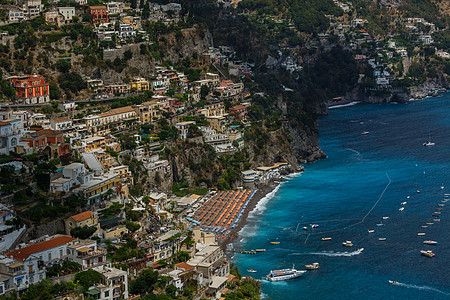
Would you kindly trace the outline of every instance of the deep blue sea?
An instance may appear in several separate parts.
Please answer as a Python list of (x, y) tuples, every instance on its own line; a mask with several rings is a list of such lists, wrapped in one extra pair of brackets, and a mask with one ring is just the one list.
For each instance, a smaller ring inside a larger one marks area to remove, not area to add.
[[(305, 264), (320, 262), (320, 270), (309, 271), (301, 278), (275, 283), (262, 280), (262, 298), (282, 299), (450, 299), (450, 201), (444, 206), (438, 206), (450, 192), (450, 93), (445, 93), (443, 97), (427, 99), (400, 104), (363, 105), (331, 110), (329, 115), (320, 118), (320, 145), (329, 158), (305, 166), (307, 171), (299, 175), (290, 177), (259, 203), (248, 219), (248, 224), (240, 231), (240, 236), (233, 245), (235, 249), (249, 250), (263, 248), (268, 251), (254, 255), (235, 254), (232, 260), (238, 265), (242, 274), (262, 278), (274, 269), (289, 268), (294, 264), (297, 269), (304, 269)], [(420, 255), (420, 250), (432, 250), (437, 255), (431, 259)], [(427, 239), (438, 241), (438, 245), (428, 246), (422, 243)], [(436, 211), (441, 212), (440, 221), (433, 221), (432, 214)], [(354, 247), (343, 247), (341, 243), (347, 240), (353, 241)], [(430, 139), (437, 145), (428, 147), (422, 145)], [(322, 242), (321, 237), (331, 237), (332, 241)], [(398, 285), (389, 285), (388, 280), (399, 281)], [(270, 241), (280, 241), (279, 245), (271, 245)], [(310, 224), (319, 224), (318, 228), (312, 229)], [(258, 273), (248, 273), (247, 269), (254, 269)], [(421, 231), (427, 236), (417, 236)], [(376, 227), (379, 222), (385, 226)], [(370, 134), (362, 135), (365, 130)]]

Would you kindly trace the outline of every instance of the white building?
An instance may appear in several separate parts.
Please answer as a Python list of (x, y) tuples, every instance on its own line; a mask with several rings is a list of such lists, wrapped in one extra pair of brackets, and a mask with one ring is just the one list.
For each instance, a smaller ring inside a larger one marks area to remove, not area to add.
[(180, 139), (184, 140), (187, 138), (189, 131), (189, 127), (191, 124), (195, 124), (195, 122), (193, 121), (188, 121), (184, 122), (180, 122), (175, 124), (175, 126), (178, 130), (179, 131), (179, 135)]
[(5, 154), (6, 156), (10, 152), (15, 151), (15, 148), (18, 144), (23, 134), (23, 128), (21, 119), (15, 119), (17, 120), (0, 121), (0, 154)]
[(65, 131), (73, 129), (73, 122), (66, 116), (62, 117), (56, 118), (50, 120), (50, 125), (53, 130)]
[(19, 8), (11, 8), (9, 12), (9, 21), (12, 22), (19, 22), (28, 19), (26, 15), (25, 15), (23, 10)]
[(63, 22), (65, 24), (71, 23), (73, 18), (76, 14), (75, 13), (75, 7), (58, 7), (57, 9), (60, 14), (64, 17)]
[(127, 272), (111, 267), (104, 266), (98, 267), (93, 269), (97, 271), (103, 276), (102, 283), (89, 288), (89, 289), (86, 293), (87, 295), (100, 300), (109, 300), (128, 299), (128, 277)]
[(35, 18), (35, 17), (39, 16), (42, 10), (42, 5), (41, 0), (25, 0), (23, 4), (23, 9), (24, 13), (27, 17), (29, 19)]

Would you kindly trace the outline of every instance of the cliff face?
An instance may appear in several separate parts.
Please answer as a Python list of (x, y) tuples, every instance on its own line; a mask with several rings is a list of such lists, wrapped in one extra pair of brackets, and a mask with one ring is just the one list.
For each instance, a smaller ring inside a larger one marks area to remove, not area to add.
[[(303, 162), (311, 162), (320, 159), (326, 158), (326, 154), (320, 149), (319, 142), (319, 137), (317, 132), (308, 133), (301, 128), (295, 127), (291, 127), (289, 133), (290, 141), (290, 148), (294, 156), (298, 161)], [(316, 120), (316, 128), (318, 127), (318, 123)]]

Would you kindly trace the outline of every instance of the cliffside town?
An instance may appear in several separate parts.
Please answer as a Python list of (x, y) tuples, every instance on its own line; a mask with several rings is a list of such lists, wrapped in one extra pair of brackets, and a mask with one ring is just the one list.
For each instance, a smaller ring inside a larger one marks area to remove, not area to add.
[(235, 237), (253, 206), (283, 175), (302, 171), (302, 164), (327, 157), (318, 146), (317, 115), (326, 114), (329, 107), (357, 101), (364, 103), (404, 102), (410, 99), (439, 95), (439, 91), (447, 89), (450, 70), (448, 15), (445, 9), (432, 4), (423, 10), (408, 1), (369, 3), (365, 1), (313, 1), (300, 7), (296, 1), (218, 1), (99, 1), (56, 1), (27, 0), (1, 3), (0, 76), (0, 298), (5, 299), (69, 298), (74, 299), (256, 299), (261, 291), (259, 281), (241, 276), (224, 251), (225, 245)]

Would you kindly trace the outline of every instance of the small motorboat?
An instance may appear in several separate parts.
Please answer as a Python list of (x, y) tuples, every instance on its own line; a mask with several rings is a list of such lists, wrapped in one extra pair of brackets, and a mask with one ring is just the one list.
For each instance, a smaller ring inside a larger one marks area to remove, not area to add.
[(360, 134), (365, 135), (369, 134), (369, 132), (368, 131), (364, 131)]
[(435, 143), (433, 142), (427, 141), (429, 142), (423, 143), (423, 146), (435, 146)]
[(389, 283), (394, 285), (398, 285), (400, 283), (397, 281), (389, 280)]
[(410, 195), (409, 195), (405, 198), (409, 199), (410, 197)]
[(308, 230), (308, 227), (303, 227), (302, 230)]
[(368, 230), (368, 233), (372, 233), (376, 230)]
[(353, 245), (354, 244), (350, 241), (346, 241), (342, 243), (342, 245), (348, 247), (352, 247)]
[(440, 219), (433, 219), (434, 222), (440, 222)]
[(427, 234), (425, 233), (419, 233), (416, 235), (421, 236), (425, 236)]
[(252, 269), (248, 269), (250, 270), (246, 270), (251, 273), (256, 273), (257, 271)]
[(384, 224), (382, 223), (378, 223), (380, 224), (376, 224), (376, 226), (381, 227), (379, 226), (384, 226)]
[(313, 228), (317, 228), (320, 226), (317, 224), (312, 224), (311, 227)]
[(401, 205), (406, 205), (408, 203), (406, 202), (402, 202)]
[(333, 239), (330, 237), (324, 237), (320, 240), (325, 241), (329, 241)]
[(426, 240), (422, 243), (429, 245), (436, 245), (439, 243), (436, 241), (430, 240)]
[(398, 209), (400, 210), (398, 211), (403, 211), (404, 209), (404, 207), (402, 207)]
[(417, 193), (420, 193), (420, 190), (417, 190)]
[(440, 215), (438, 214), (432, 214), (433, 217), (440, 217)]
[(265, 249), (257, 249), (254, 251), (259, 252), (264, 252), (267, 250)]
[(273, 241), (269, 243), (276, 245), (281, 243), (277, 241)]
[(446, 205), (441, 203), (437, 205), (440, 206), (442, 207)]
[(424, 226), (420, 226), (423, 228), (428, 228), (428, 225), (422, 225)]
[(320, 266), (319, 263), (315, 262), (317, 263), (307, 264), (306, 263), (305, 268), (308, 270), (315, 270), (319, 269)]
[(432, 258), (433, 257), (436, 255), (430, 250), (422, 250), (420, 251), (421, 255)]
[(389, 219), (389, 217), (383, 217), (383, 220)]
[(379, 238), (379, 241), (386, 241), (386, 238)]
[(444, 189), (444, 186), (441, 186), (441, 189)]
[(442, 210), (443, 208), (442, 207), (438, 207), (438, 208), (435, 209), (437, 210)]

